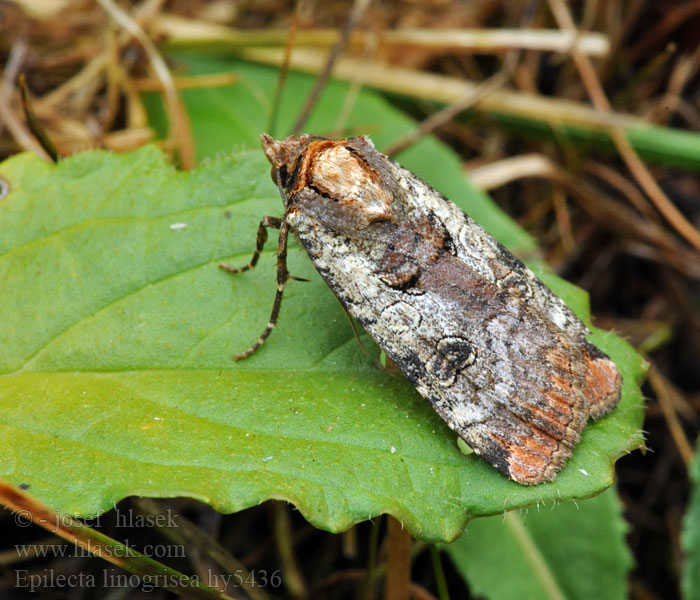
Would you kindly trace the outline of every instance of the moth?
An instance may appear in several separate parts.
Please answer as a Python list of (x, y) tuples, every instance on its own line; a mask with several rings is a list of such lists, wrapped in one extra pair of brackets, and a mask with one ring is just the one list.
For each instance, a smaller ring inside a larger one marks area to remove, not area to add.
[(344, 306), (368, 332), (442, 418), (480, 456), (517, 483), (533, 485), (552, 480), (570, 456), (589, 418), (597, 419), (618, 404), (622, 378), (611, 359), (585, 339), (590, 330), (529, 269), (453, 203), (408, 170), (376, 150), (367, 136), (335, 140), (304, 135), (277, 140), (263, 133), (262, 144), (284, 204), (283, 217), (264, 216), (258, 228), (256, 250), (249, 264), (241, 268), (221, 267), (236, 274), (256, 266), (270, 227), (279, 229), (277, 252), (277, 290), (269, 323), (258, 340), (235, 360), (245, 358), (257, 350), (276, 325), (285, 286), (291, 278), (286, 266), (287, 240), (290, 230), (298, 237), (319, 273)]

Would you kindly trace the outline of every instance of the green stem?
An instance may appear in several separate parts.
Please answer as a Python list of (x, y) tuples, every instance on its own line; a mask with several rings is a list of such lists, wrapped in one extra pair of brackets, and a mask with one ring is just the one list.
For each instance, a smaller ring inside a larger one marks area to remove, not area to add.
[(434, 544), (430, 544), (430, 551), (438, 593), (439, 600), (449, 600), (449, 593), (439, 551)]
[(544, 558), (529, 533), (528, 533), (518, 515), (513, 512), (508, 512), (505, 517), (505, 523), (511, 530), (517, 540), (523, 549), (523, 555), (531, 565), (534, 573), (536, 577), (540, 582), (546, 593), (546, 597), (552, 600), (566, 600), (566, 596), (562, 592), (551, 571), (548, 567)]

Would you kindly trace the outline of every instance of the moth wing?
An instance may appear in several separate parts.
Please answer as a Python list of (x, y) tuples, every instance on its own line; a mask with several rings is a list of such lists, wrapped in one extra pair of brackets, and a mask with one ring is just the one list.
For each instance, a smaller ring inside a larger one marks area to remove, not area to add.
[[(532, 484), (551, 479), (568, 457), (587, 418), (584, 399), (572, 382), (571, 366), (553, 348), (555, 333), (538, 331), (533, 325), (523, 327), (519, 315), (513, 315), (504, 322), (497, 315), (504, 307), (489, 308), (487, 317), (478, 307), (493, 289), (488, 286), (463, 299), (446, 297), (444, 285), (431, 285), (419, 295), (390, 286), (378, 266), (379, 258), (391, 245), (382, 248), (381, 241), (342, 236), (302, 211), (289, 215), (299, 237), (319, 272), (344, 305), (387, 353), (444, 420), (478, 453), (494, 466), (517, 481)], [(538, 374), (528, 372), (532, 365), (523, 362), (523, 346), (531, 342), (542, 349)], [(546, 400), (543, 389), (558, 383), (561, 393)], [(504, 349), (504, 335), (512, 339), (511, 350)], [(469, 272), (463, 265), (454, 261), (453, 267)]]
[(376, 170), (388, 188), (393, 189), (395, 202), (401, 206), (398, 212), (416, 221), (415, 215), (433, 215), (451, 241), (451, 251), (466, 267), (500, 290), (512, 295), (516, 302), (521, 302), (532, 314), (555, 327), (572, 347), (583, 346), (580, 369), (585, 382), (586, 413), (595, 419), (610, 411), (619, 401), (621, 380), (618, 370), (609, 357), (587, 341), (586, 337), (590, 332), (567, 305), (543, 283), (515, 256), (451, 201), (418, 177), (388, 157), (378, 152), (367, 137), (359, 137), (349, 140), (351, 146)]
[[(422, 181), (362, 143), (350, 139), (347, 146), (362, 157), (373, 173), (364, 172), (340, 146), (328, 146), (380, 192), (368, 199), (365, 187), (341, 198), (306, 186), (289, 199), (286, 216), (323, 278), (345, 306), (395, 362), (442, 418), (491, 464), (520, 483), (533, 484), (552, 479), (570, 455), (589, 416), (598, 416), (614, 405), (619, 396), (620, 377), (610, 359), (585, 341), (586, 327), (530, 271), (453, 204)], [(318, 172), (323, 182), (334, 186), (333, 171), (319, 161)], [(379, 207), (377, 211), (362, 212), (366, 206)]]
[(583, 338), (590, 332), (561, 299), (551, 292), (524, 264), (455, 204), (417, 176), (375, 149), (371, 141), (365, 136), (349, 139), (349, 146), (354, 148), (380, 175), (388, 186), (397, 190), (394, 196), (397, 202), (403, 205), (402, 212), (407, 215), (431, 214), (444, 226), (451, 240), (456, 256), (467, 266), (486, 280), (502, 289), (511, 288), (514, 293), (526, 299), (567, 335)]

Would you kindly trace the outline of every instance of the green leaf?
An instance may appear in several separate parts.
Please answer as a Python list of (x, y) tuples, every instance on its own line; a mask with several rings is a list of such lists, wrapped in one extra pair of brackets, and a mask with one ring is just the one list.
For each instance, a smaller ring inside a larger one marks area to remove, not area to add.
[(688, 509), (683, 521), (682, 540), (682, 545), (685, 555), (685, 559), (681, 582), (684, 600), (695, 600), (700, 599), (700, 446), (696, 449), (693, 462), (690, 468), (690, 476), (692, 484), (692, 490)]
[[(127, 155), (93, 152), (73, 156), (52, 167), (25, 153), (0, 164), (0, 175), (10, 181), (12, 192), (0, 201), (0, 436), (0, 478), (31, 485), (30, 491), (55, 509), (78, 515), (95, 515), (127, 495), (196, 497), (223, 512), (237, 511), (270, 498), (288, 499), (316, 526), (336, 532), (380, 513), (394, 514), (418, 539), (444, 541), (456, 538), (468, 519), (538, 502), (594, 495), (612, 484), (614, 459), (640, 446), (642, 360), (623, 340), (598, 330), (590, 338), (617, 361), (624, 378), (622, 402), (614, 412), (588, 427), (570, 462), (554, 482), (530, 488), (509, 481), (479, 458), (460, 454), (453, 434), (403, 377), (377, 368), (371, 340), (362, 336), (370, 355), (364, 355), (339, 304), (297, 244), (290, 249), (290, 271), (312, 282), (292, 282), (286, 292), (279, 324), (262, 350), (237, 364), (229, 357), (252, 344), (267, 323), (275, 289), (274, 240), (254, 271), (233, 276), (218, 269), (220, 259), (239, 266), (250, 259), (260, 217), (281, 214), (281, 202), (257, 142), (276, 75), (271, 69), (236, 63), (242, 82), (235, 87), (185, 95), (201, 153), (217, 156), (192, 173), (176, 172), (152, 146)], [(509, 246), (527, 254), (533, 243), (485, 196), (465, 181), (457, 157), (433, 139), (426, 139), (400, 157), (402, 162), (454, 199)], [(369, 131), (380, 147), (411, 127), (413, 123), (373, 93), (359, 94), (349, 125)], [(334, 84), (327, 89), (309, 130), (322, 133), (332, 129), (347, 88)], [(281, 122), (288, 127), (312, 81), (308, 77), (290, 76)], [(588, 309), (585, 293), (549, 274), (546, 282), (585, 317)], [(197, 72), (224, 70), (223, 62), (194, 64)]]
[[(513, 512), (503, 516), (484, 518), (471, 521), (460, 538), (444, 548), (459, 571), (468, 583), (473, 594), (491, 600), (555, 599), (562, 598), (587, 600), (591, 598), (602, 600), (623, 599), (627, 597), (627, 575), (633, 564), (633, 560), (624, 540), (628, 527), (621, 514), (621, 505), (613, 488), (597, 497), (577, 503), (569, 502), (552, 506), (544, 505), (529, 509), (525, 514)], [(504, 577), (504, 565), (507, 565), (507, 577)]]

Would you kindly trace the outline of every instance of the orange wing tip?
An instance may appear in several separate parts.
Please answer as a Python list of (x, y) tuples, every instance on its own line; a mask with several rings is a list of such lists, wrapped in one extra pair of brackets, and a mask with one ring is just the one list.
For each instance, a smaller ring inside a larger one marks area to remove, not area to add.
[(616, 406), (620, 399), (622, 378), (614, 362), (608, 357), (602, 354), (596, 356), (584, 351), (587, 370), (585, 376), (585, 380), (589, 410), (589, 416), (596, 419), (609, 412)]
[(579, 429), (569, 426), (564, 439), (557, 441), (550, 437), (539, 436), (519, 439), (514, 443), (507, 445), (507, 452), (508, 476), (518, 483), (525, 485), (537, 485), (544, 482), (554, 480), (557, 474), (564, 466), (570, 457), (573, 449), (580, 439)]
[(548, 439), (537, 440), (533, 438), (516, 440), (508, 444), (501, 443), (507, 452), (508, 476), (520, 484), (534, 485), (553, 480), (570, 458), (589, 417), (596, 419), (612, 410), (619, 403), (622, 378), (614, 362), (608, 357), (596, 349), (592, 352), (585, 348), (584, 359), (586, 368), (584, 376), (584, 387), (581, 391), (587, 402), (586, 410), (575, 410), (573, 418), (567, 427), (566, 433), (553, 451)]

